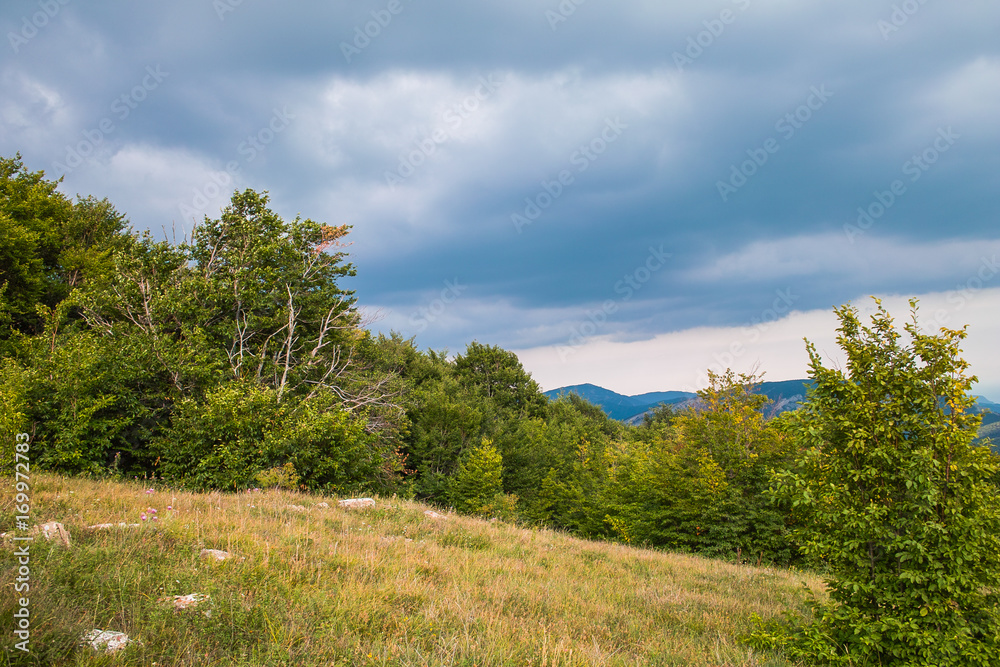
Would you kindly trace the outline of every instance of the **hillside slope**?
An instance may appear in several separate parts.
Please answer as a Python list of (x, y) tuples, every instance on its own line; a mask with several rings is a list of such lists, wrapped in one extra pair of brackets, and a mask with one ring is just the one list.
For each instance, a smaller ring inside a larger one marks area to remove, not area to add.
[[(331, 498), (272, 491), (247, 494), (195, 494), (121, 483), (32, 475), (32, 518), (63, 522), (73, 538), (69, 550), (40, 540), (31, 546), (32, 664), (78, 664), (90, 662), (91, 648), (78, 645), (81, 635), (92, 629), (121, 631), (142, 642), (126, 648), (114, 664), (203, 665), (770, 665), (788, 665), (779, 658), (761, 656), (737, 643), (753, 612), (770, 619), (785, 611), (802, 612), (801, 580), (820, 591), (818, 577), (805, 573), (747, 566), (576, 539), (547, 530), (532, 530), (451, 515), (439, 519), (425, 514), (426, 506), (394, 498), (378, 499), (376, 510), (341, 510)], [(17, 560), (9, 546), (1, 551), (3, 589), (13, 586)], [(210, 596), (197, 606), (178, 612), (163, 598), (196, 593)], [(13, 494), (8, 492), (0, 507), (0, 530), (12, 530)], [(234, 558), (217, 563), (198, 558), (202, 547), (229, 551)], [(0, 620), (11, 628), (14, 600), (6, 594), (0, 602)], [(95, 529), (89, 525), (122, 522), (141, 525), (133, 528)]]

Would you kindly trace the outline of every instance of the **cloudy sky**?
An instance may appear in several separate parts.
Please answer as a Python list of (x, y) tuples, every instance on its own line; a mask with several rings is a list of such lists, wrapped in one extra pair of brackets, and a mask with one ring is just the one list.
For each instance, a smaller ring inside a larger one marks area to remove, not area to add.
[(1000, 224), (1000, 5), (993, 1), (853, 0), (838, 2), (763, 0), (676, 1), (514, 0), (476, 2), (387, 0), (269, 3), (253, 0), (181, 0), (132, 3), (9, 0), (0, 7), (0, 155), (21, 152), (27, 167), (62, 177), (66, 193), (108, 197), (138, 227), (181, 236), (206, 214), (215, 217), (235, 188), (267, 189), (279, 214), (352, 225), (350, 254), (359, 274), (349, 284), (381, 331), (398, 330), (424, 347), (460, 352), (472, 339), (513, 349), (545, 389), (590, 381), (624, 393), (703, 387), (706, 368), (762, 369), (770, 381), (806, 376), (805, 336), (836, 364), (833, 306), (850, 302), (868, 310), (871, 295), (879, 295), (901, 323), (908, 319), (907, 298), (921, 298), (921, 321), (929, 328), (970, 326), (965, 351), (982, 394), (1000, 401)]

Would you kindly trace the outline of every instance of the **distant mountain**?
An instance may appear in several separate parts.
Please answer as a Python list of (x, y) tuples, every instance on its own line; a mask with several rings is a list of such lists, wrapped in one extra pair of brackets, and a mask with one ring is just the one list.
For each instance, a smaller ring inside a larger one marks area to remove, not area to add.
[[(544, 392), (549, 398), (554, 399), (566, 394), (575, 394), (593, 404), (602, 408), (609, 417), (623, 421), (641, 421), (641, 416), (663, 403), (685, 407), (682, 405), (698, 397), (695, 393), (680, 391), (650, 392), (629, 397), (592, 384), (583, 384), (564, 387)], [(774, 401), (778, 412), (797, 408), (799, 401), (804, 399), (806, 389), (812, 382), (808, 380), (791, 380), (776, 382), (765, 382), (761, 384), (758, 391)]]
[(546, 396), (553, 400), (567, 394), (575, 394), (593, 404), (602, 408), (609, 417), (624, 421), (653, 409), (661, 403), (673, 403), (685, 401), (694, 398), (696, 394), (680, 391), (654, 392), (632, 396), (626, 396), (592, 384), (573, 385), (544, 392)]
[(983, 443), (986, 438), (990, 439), (991, 450), (1000, 455), (1000, 422), (994, 422), (988, 425), (984, 421), (983, 425), (979, 428), (978, 436), (975, 442)]
[(646, 404), (673, 403), (682, 400), (686, 400), (692, 398), (696, 394), (680, 391), (668, 391), (666, 392), (651, 392), (629, 397), (641, 403)]
[(1000, 404), (991, 401), (982, 396), (976, 396), (977, 405), (980, 410), (987, 410), (1000, 416)]
[[(698, 396), (692, 392), (676, 391), (651, 392), (630, 396), (624, 395), (590, 383), (563, 387), (545, 392), (546, 396), (553, 400), (565, 394), (575, 394), (591, 403), (600, 407), (611, 418), (632, 423), (640, 423), (643, 415), (663, 403), (674, 405), (683, 408), (690, 404)], [(773, 408), (777, 413), (796, 409), (805, 398), (808, 389), (812, 384), (812, 380), (790, 380), (786, 381), (764, 382), (758, 387), (758, 393), (765, 395), (774, 402)], [(985, 435), (986, 427), (1000, 422), (1000, 405), (978, 395), (976, 407), (979, 411), (984, 411), (982, 435)], [(999, 436), (993, 434), (994, 440)], [(990, 428), (991, 434), (996, 432)]]

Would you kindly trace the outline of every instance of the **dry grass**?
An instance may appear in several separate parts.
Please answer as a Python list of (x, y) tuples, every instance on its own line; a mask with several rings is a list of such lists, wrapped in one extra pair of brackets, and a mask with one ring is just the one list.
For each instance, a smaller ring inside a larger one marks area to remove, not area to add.
[[(140, 484), (32, 475), (32, 515), (37, 522), (62, 521), (74, 539), (70, 550), (35, 542), (31, 554), (32, 655), (4, 651), (5, 659), (27, 664), (228, 665), (769, 665), (789, 665), (779, 657), (759, 655), (737, 641), (749, 629), (752, 612), (768, 620), (786, 610), (803, 614), (803, 581), (819, 592), (820, 582), (814, 574), (749, 566), (581, 540), (548, 530), (533, 530), (452, 515), (442, 520), (424, 516), (425, 505), (394, 498), (380, 498), (376, 510), (342, 510), (333, 499), (278, 491), (247, 494), (199, 494), (160, 489), (148, 495)], [(114, 657), (98, 656), (76, 643), (91, 628), (120, 630), (144, 642)], [(10, 647), (16, 562), (9, 547), (0, 554), (4, 595), (0, 615)], [(191, 593), (211, 595), (211, 617), (204, 606), (178, 612), (158, 598)], [(158, 520), (136, 529), (93, 530), (86, 527), (98, 523), (137, 523), (146, 508), (156, 508)], [(12, 529), (13, 491), (0, 498), (0, 530)], [(236, 553), (236, 559), (215, 563), (198, 558), (203, 547)], [(288, 509), (291, 504), (308, 507), (304, 513)]]

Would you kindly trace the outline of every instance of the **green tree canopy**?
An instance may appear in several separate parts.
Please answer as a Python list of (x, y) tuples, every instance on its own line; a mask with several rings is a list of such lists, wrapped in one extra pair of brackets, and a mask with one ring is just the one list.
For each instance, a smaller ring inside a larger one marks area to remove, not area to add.
[(474, 341), (467, 346), (465, 354), (457, 357), (455, 361), (455, 369), (463, 384), (472, 386), (477, 392), (493, 401), (496, 406), (503, 411), (521, 416), (537, 416), (541, 414), (547, 402), (538, 385), (524, 369), (516, 355), (497, 346), (484, 345)]

